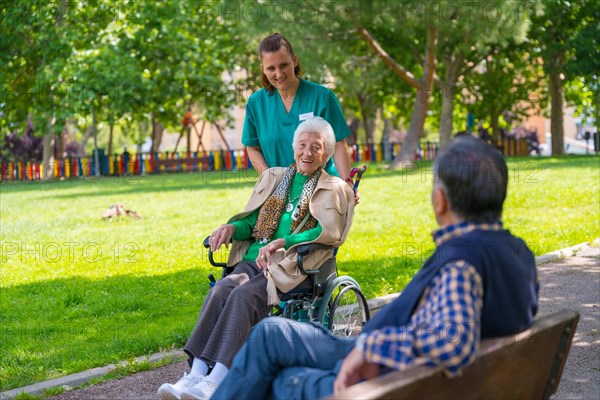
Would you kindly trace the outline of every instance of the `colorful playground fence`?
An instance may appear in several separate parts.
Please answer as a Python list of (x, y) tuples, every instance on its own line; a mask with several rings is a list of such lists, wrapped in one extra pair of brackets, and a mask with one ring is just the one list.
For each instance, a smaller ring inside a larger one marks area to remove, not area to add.
[[(144, 153), (112, 155), (100, 157), (100, 176), (144, 175), (171, 172), (191, 172), (229, 170), (242, 170), (253, 168), (246, 151), (242, 150), (219, 150), (200, 152), (178, 152)], [(63, 158), (57, 159), (47, 168), (40, 161), (0, 162), (0, 173), (1, 181), (35, 181), (45, 179), (58, 179), (84, 177), (94, 177), (96, 170), (93, 156)], [(349, 145), (352, 162), (374, 162), (390, 161), (401, 151), (401, 143), (389, 143), (387, 147), (382, 144), (359, 144)], [(525, 140), (504, 139), (493, 144), (506, 156), (518, 156), (527, 155), (527, 144)], [(438, 150), (438, 144), (433, 142), (422, 142), (415, 156), (415, 160), (434, 160)]]
[(41, 161), (0, 162), (1, 181), (31, 181), (42, 180), (44, 177), (48, 179), (53, 178), (66, 178), (91, 176), (93, 163), (89, 157), (76, 157), (65, 159), (57, 159), (46, 169)]

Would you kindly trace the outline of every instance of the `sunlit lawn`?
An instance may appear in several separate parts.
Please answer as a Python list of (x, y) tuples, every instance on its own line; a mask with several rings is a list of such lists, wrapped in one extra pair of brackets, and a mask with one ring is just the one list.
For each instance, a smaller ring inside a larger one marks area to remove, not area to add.
[[(157, 351), (182, 346), (195, 323), (199, 308), (208, 290), (208, 272), (219, 273), (207, 263), (200, 247), (202, 239), (230, 216), (244, 207), (256, 178), (251, 172), (230, 172), (64, 181), (45, 183), (4, 183), (0, 185), (0, 206), (2, 250), (0, 268), (0, 391)], [(357, 207), (350, 237), (337, 256), (340, 273), (355, 277), (369, 298), (401, 290), (433, 248), (429, 234), (436, 224), (428, 201), (432, 182), (431, 163), (423, 163), (408, 174), (387, 170), (384, 165), (371, 164), (361, 184), (361, 204)], [(600, 236), (600, 157), (570, 157), (544, 159), (526, 158), (509, 160), (511, 178), (504, 216), (505, 225), (516, 235), (523, 237), (537, 255), (592, 240)], [(104, 221), (101, 213), (115, 202), (142, 213), (143, 220)]]

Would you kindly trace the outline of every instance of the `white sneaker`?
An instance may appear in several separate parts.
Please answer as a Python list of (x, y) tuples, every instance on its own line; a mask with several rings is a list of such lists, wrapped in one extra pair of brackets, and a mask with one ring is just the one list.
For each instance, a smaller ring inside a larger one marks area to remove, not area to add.
[(158, 390), (158, 395), (160, 399), (165, 400), (180, 400), (182, 392), (186, 389), (192, 387), (202, 381), (206, 377), (201, 375), (191, 375), (184, 373), (184, 376), (178, 381), (174, 384), (164, 383)]
[(197, 384), (184, 390), (181, 394), (181, 400), (208, 400), (213, 395), (217, 388), (217, 384), (215, 380), (209, 376), (207, 376), (201, 381)]

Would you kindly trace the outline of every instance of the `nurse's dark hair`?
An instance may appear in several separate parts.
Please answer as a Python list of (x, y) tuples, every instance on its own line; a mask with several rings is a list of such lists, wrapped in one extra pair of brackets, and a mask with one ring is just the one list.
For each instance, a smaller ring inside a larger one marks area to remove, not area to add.
[[(273, 33), (262, 40), (259, 46), (259, 58), (262, 60), (263, 53), (268, 53), (277, 52), (281, 47), (285, 47), (292, 58), (295, 56), (291, 43), (282, 35), (278, 33)], [(261, 71), (261, 83), (270, 94), (274, 94), (274, 86), (269, 81), (266, 75)], [(302, 70), (299, 62), (298, 62), (294, 69), (295, 76), (299, 78), (302, 74)]]

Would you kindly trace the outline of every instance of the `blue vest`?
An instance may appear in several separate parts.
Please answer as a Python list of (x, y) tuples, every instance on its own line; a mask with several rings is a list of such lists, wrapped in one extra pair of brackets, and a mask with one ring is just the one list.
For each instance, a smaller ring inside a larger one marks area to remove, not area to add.
[(482, 278), (483, 288), (483, 306), (481, 316), (481, 338), (500, 337), (520, 332), (531, 326), (538, 307), (537, 294), (537, 275), (534, 256), (522, 240), (511, 235), (508, 230), (494, 231), (476, 230), (448, 240), (441, 244), (405, 288), (399, 297), (376, 314), (363, 328), (363, 333), (389, 326), (400, 326), (408, 324), (425, 289), (439, 272), (442, 267), (449, 262), (463, 260), (474, 266)]

